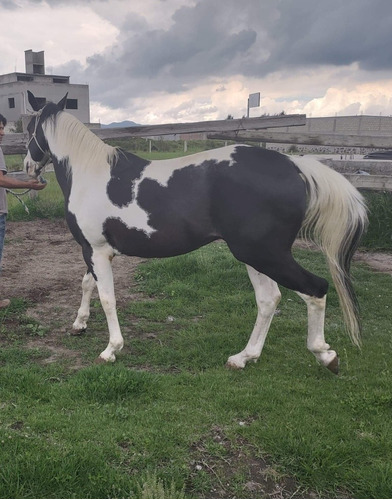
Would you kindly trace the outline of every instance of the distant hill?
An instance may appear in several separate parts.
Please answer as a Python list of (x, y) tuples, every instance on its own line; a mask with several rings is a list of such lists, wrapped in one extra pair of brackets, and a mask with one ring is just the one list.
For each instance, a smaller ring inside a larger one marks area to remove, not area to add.
[(132, 121), (126, 120), (127, 121), (117, 122), (113, 122), (109, 124), (101, 124), (101, 128), (122, 128), (129, 127), (138, 126), (140, 125)]

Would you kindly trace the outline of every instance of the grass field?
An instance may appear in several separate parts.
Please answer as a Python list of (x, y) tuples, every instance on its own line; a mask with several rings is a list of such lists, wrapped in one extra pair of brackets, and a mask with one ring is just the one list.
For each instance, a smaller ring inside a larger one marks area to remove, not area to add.
[[(261, 360), (240, 372), (226, 370), (226, 358), (244, 347), (255, 318), (253, 293), (243, 266), (233, 259), (223, 244), (214, 244), (188, 255), (171, 259), (153, 260), (139, 267), (137, 279), (145, 299), (124, 305), (119, 311), (123, 327), (132, 324), (132, 333), (126, 340), (126, 348), (115, 365), (85, 367), (75, 372), (66, 362), (42, 365), (46, 350), (26, 348), (30, 336), (23, 327), (24, 302), (14, 304), (11, 310), (1, 312), (0, 395), (0, 498), (128, 498), (210, 497), (223, 490), (226, 497), (264, 497), (260, 490), (250, 491), (247, 486), (263, 460), (268, 464), (265, 474), (279, 485), (289, 477), (296, 485), (290, 493), (302, 498), (309, 491), (322, 497), (390, 498), (392, 493), (391, 371), (390, 366), (391, 343), (390, 300), (392, 284), (389, 276), (375, 274), (358, 265), (354, 270), (360, 301), (366, 305), (363, 315), (365, 333), (362, 352), (353, 347), (344, 335), (335, 292), (330, 292), (326, 325), (327, 339), (341, 354), (341, 374), (338, 378), (319, 366), (305, 347), (306, 317), (305, 306), (295, 294), (284, 290), (279, 315), (275, 317)], [(64, 346), (79, 352), (92, 363), (106, 330), (100, 306), (94, 303), (90, 333), (81, 338), (64, 337)], [(299, 252), (299, 261), (319, 274), (327, 275), (322, 258), (315, 253)]]
[[(96, 366), (92, 363), (107, 333), (100, 303), (93, 304), (89, 333), (79, 338), (63, 336), (64, 347), (81, 355), (88, 366), (77, 371), (66, 361), (44, 364), (48, 354), (44, 347), (31, 348), (30, 338), (50, 336), (50, 332), (40, 330), (36, 322), (26, 316), (27, 302), (13, 299), (11, 308), (0, 312), (0, 498), (264, 498), (282, 493), (287, 497), (317, 497), (392, 498), (392, 409), (390, 357), (392, 348), (391, 305), (392, 284), (390, 276), (373, 273), (363, 266), (354, 265), (356, 288), (362, 308), (364, 334), (362, 351), (353, 347), (344, 333), (335, 290), (329, 293), (326, 326), (327, 341), (340, 353), (341, 374), (337, 377), (321, 367), (306, 349), (306, 307), (294, 293), (282, 289), (283, 295), (260, 361), (237, 373), (223, 367), (228, 356), (244, 348), (256, 316), (253, 292), (243, 265), (234, 260), (223, 243), (216, 243), (187, 255), (171, 259), (153, 260), (139, 266), (136, 277), (143, 299), (121, 305), (118, 315), (126, 333), (126, 346), (115, 365)], [(47, 174), (48, 188), (28, 203), (31, 213), (28, 217), (17, 200), (10, 200), (10, 218), (61, 216), (63, 200), (53, 174)], [(370, 195), (371, 220), (366, 247), (390, 249), (390, 195)], [(323, 258), (317, 253), (296, 251), (300, 263), (317, 274), (328, 277)]]

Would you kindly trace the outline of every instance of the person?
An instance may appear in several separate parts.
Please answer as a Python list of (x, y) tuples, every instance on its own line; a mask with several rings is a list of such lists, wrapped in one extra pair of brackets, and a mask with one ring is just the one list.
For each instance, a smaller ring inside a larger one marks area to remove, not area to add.
[[(23, 181), (7, 176), (7, 170), (3, 153), (1, 147), (1, 143), (5, 133), (5, 128), (7, 121), (5, 117), (0, 113), (0, 273), (1, 271), (1, 262), (4, 244), (6, 225), (6, 221), (8, 210), (6, 189), (27, 189), (40, 190), (46, 187), (46, 184), (42, 183), (35, 179), (32, 179), (27, 181)], [(2, 298), (4, 299), (0, 299), (0, 309), (9, 306), (11, 300)]]

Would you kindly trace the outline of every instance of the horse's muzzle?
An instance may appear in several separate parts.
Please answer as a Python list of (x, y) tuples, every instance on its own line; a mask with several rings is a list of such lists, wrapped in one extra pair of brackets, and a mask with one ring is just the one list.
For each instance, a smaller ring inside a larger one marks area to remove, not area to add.
[(32, 178), (36, 179), (40, 174), (41, 170), (42, 170), (38, 164), (32, 161), (25, 159), (24, 162), (24, 169), (27, 175)]

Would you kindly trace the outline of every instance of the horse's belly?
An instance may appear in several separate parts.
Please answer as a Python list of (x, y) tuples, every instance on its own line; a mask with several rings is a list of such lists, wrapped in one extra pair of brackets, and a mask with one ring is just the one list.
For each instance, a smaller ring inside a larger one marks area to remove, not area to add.
[(218, 238), (220, 236), (211, 231), (202, 231), (198, 228), (193, 230), (189, 227), (186, 228), (180, 227), (176, 224), (168, 224), (165, 228), (149, 233), (137, 228), (127, 226), (120, 218), (109, 218), (104, 222), (103, 229), (103, 234), (110, 245), (119, 253), (132, 256), (147, 257), (167, 257), (187, 253), (208, 243)]

